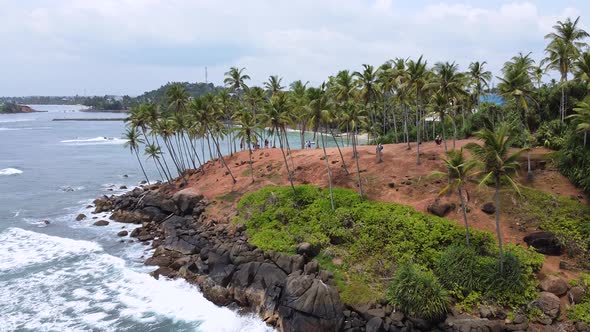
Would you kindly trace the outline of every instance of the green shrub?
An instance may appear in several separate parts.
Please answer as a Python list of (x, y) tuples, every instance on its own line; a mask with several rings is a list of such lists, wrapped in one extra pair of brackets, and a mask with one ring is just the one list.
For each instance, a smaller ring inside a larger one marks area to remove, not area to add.
[(450, 301), (447, 291), (441, 285), (433, 272), (413, 263), (404, 263), (399, 266), (388, 290), (387, 297), (390, 302), (398, 306), (404, 312), (409, 315), (419, 317), (430, 320), (437, 320), (443, 318), (447, 312)]
[(579, 321), (583, 322), (588, 323), (590, 324), (590, 301), (588, 302), (584, 302), (577, 304), (573, 306), (568, 309), (567, 316), (570, 320), (575, 321)]
[(472, 247), (467, 247), (463, 245), (456, 245), (448, 248), (442, 253), (436, 265), (436, 272), (442, 284), (448, 289), (453, 291), (460, 296), (466, 296), (475, 290), (481, 289), (481, 282), (482, 274), (479, 270), (478, 261), (478, 255)]
[(555, 150), (562, 149), (566, 142), (565, 135), (566, 137), (567, 126), (558, 119), (551, 121), (547, 122), (543, 122), (535, 134), (535, 138), (537, 145), (546, 147)]

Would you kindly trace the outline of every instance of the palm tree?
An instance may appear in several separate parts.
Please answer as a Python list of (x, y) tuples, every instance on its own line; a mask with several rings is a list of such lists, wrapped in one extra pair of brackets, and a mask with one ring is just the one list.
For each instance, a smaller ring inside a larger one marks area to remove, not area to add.
[[(309, 108), (308, 110), (309, 99), (307, 91), (307, 82), (304, 84), (302, 81), (298, 80), (291, 83), (290, 86), (291, 93), (288, 96), (289, 107), (292, 111), (293, 118), (294, 122), (298, 124), (299, 128), (301, 149), (305, 149), (305, 133), (310, 119)], [(315, 131), (314, 132), (314, 141), (315, 139)], [(314, 130), (317, 130), (315, 127)]]
[(281, 85), (282, 79), (277, 75), (271, 75), (268, 80), (267, 82), (264, 82), (264, 86), (271, 94), (271, 96), (273, 96), (279, 92), (285, 87)]
[(357, 149), (358, 144), (357, 139), (359, 128), (363, 127), (366, 123), (367, 114), (366, 109), (354, 103), (354, 101), (348, 101), (344, 106), (344, 111), (341, 117), (341, 127), (346, 127), (351, 129), (352, 135), (353, 158), (354, 158), (356, 162), (357, 174), (359, 190), (359, 195), (362, 201), (363, 194), (362, 183), (361, 175), (360, 174), (359, 157)]
[(573, 64), (574, 70), (574, 74), (575, 78), (581, 81), (586, 83), (589, 91), (590, 89), (590, 52), (583, 52)]
[(447, 186), (446, 186), (440, 191), (439, 196), (456, 189), (460, 198), (466, 232), (466, 243), (468, 247), (470, 243), (469, 238), (469, 228), (467, 216), (467, 209), (465, 199), (463, 193), (465, 184), (475, 173), (474, 171), (477, 164), (474, 160), (466, 160), (462, 147), (460, 150), (452, 150), (447, 153), (447, 158), (444, 159), (444, 163), (447, 169), (447, 173), (437, 172), (433, 172), (433, 175), (442, 176), (447, 176), (449, 181)]
[(523, 149), (511, 154), (510, 149), (515, 138), (510, 127), (506, 124), (503, 124), (495, 131), (485, 128), (476, 133), (477, 138), (483, 141), (483, 145), (476, 143), (469, 143), (464, 147), (471, 151), (473, 155), (479, 162), (485, 174), (479, 184), (484, 185), (493, 180), (495, 187), (495, 199), (496, 213), (495, 220), (499, 247), (500, 259), (500, 270), (503, 274), (503, 267), (504, 259), (501, 228), (500, 227), (500, 201), (499, 197), (500, 191), (500, 187), (503, 183), (507, 183), (515, 190), (519, 192), (518, 187), (513, 178), (519, 167), (518, 158), (522, 155)]
[(250, 79), (249, 75), (243, 74), (245, 68), (238, 69), (237, 67), (231, 67), (228, 72), (223, 73), (225, 74), (224, 84), (233, 92), (242, 91), (246, 91), (248, 88), (245, 81)]
[(559, 21), (552, 27), (555, 31), (546, 35), (544, 39), (549, 39), (550, 41), (545, 50), (547, 56), (544, 60), (548, 68), (559, 71), (561, 76), (560, 80), (562, 92), (560, 106), (560, 111), (561, 121), (563, 122), (565, 118), (566, 99), (565, 92), (565, 83), (568, 79), (568, 74), (571, 70), (571, 64), (574, 59), (578, 57), (581, 48), (588, 45), (581, 41), (590, 36), (586, 31), (578, 27), (580, 17), (577, 17), (573, 22), (569, 17), (565, 22)]
[(356, 82), (355, 82), (360, 89), (358, 97), (362, 100), (367, 111), (372, 110), (369, 114), (372, 124), (375, 124), (375, 100), (379, 91), (377, 88), (377, 78), (379, 74), (378, 71), (379, 70), (375, 71), (373, 66), (366, 64), (362, 64), (363, 70), (362, 72), (355, 71), (352, 76), (356, 77)]
[(485, 71), (484, 66), (488, 63), (485, 61), (482, 62), (476, 61), (469, 64), (469, 70), (468, 74), (471, 81), (472, 86), (474, 94), (475, 104), (479, 107), (479, 100), (482, 93), (484, 87), (489, 87), (488, 83), (489, 83), (492, 77), (492, 73), (489, 71)]
[(417, 145), (417, 165), (421, 165), (420, 156), (420, 142), (421, 136), (420, 131), (421, 121), (421, 97), (424, 89), (427, 83), (429, 71), (426, 69), (427, 61), (422, 61), (424, 56), (420, 56), (417, 61), (409, 60), (407, 63), (408, 83), (415, 92), (416, 112)]
[(573, 110), (574, 110), (575, 114), (568, 116), (568, 118), (572, 118), (576, 120), (577, 124), (576, 129), (577, 132), (582, 132), (584, 135), (584, 147), (586, 147), (587, 141), (587, 135), (590, 130), (590, 98), (588, 98), (584, 101), (578, 102)]
[(238, 126), (234, 128), (236, 138), (240, 140), (241, 144), (245, 144), (248, 148), (249, 152), (249, 162), (250, 166), (251, 178), (252, 182), (254, 182), (254, 176), (252, 156), (252, 144), (257, 144), (257, 136), (255, 130), (259, 127), (254, 120), (252, 113), (246, 110), (243, 110), (235, 115), (236, 121)]
[(132, 127), (128, 128), (125, 134), (125, 138), (127, 141), (125, 142), (124, 147), (129, 147), (131, 153), (135, 154), (138, 162), (146, 180), (149, 186), (149, 180), (139, 156), (138, 149), (139, 151), (139, 145), (145, 142), (139, 137), (139, 133), (133, 125)]
[(531, 93), (533, 86), (532, 81), (530, 76), (531, 72), (535, 68), (533, 65), (534, 61), (529, 57), (530, 53), (525, 56), (521, 53), (517, 56), (512, 58), (513, 60), (506, 63), (503, 68), (504, 77), (497, 77), (500, 81), (498, 88), (501, 95), (508, 99), (513, 99), (517, 112), (520, 116), (520, 124), (523, 143), (527, 150), (527, 173), (529, 180), (532, 179), (532, 172), (530, 160), (530, 144), (528, 134), (530, 132), (528, 124), (528, 104), (527, 100), (532, 100)]
[(285, 94), (277, 94), (271, 98), (261, 123), (263, 123), (269, 127), (272, 134), (276, 134), (279, 138), (279, 144), (283, 157), (288, 176), (294, 195), (297, 194), (296, 193), (293, 181), (293, 176), (289, 168), (289, 166), (284, 149), (283, 142), (283, 133), (285, 133), (284, 128), (289, 122), (287, 99)]
[[(440, 62), (435, 64), (434, 69), (437, 74), (437, 78), (433, 83), (438, 89), (441, 96), (445, 99), (446, 105), (451, 105), (455, 107), (459, 96), (467, 94), (463, 88), (464, 78), (464, 74), (459, 72), (458, 66), (455, 62), (451, 63), (447, 62), (444, 63)], [(453, 143), (453, 148), (455, 148), (455, 142), (457, 138), (457, 131), (455, 119), (453, 118), (452, 120), (454, 132)]]
[[(160, 155), (162, 154), (161, 149), (159, 146), (157, 146), (153, 143), (146, 145), (145, 153), (148, 157), (153, 159), (156, 168), (161, 178), (162, 176), (162, 172), (160, 172), (160, 169), (164, 170), (164, 168), (160, 161)], [(166, 180), (169, 182), (172, 180), (166, 176)], [(165, 170), (164, 173), (166, 175)]]

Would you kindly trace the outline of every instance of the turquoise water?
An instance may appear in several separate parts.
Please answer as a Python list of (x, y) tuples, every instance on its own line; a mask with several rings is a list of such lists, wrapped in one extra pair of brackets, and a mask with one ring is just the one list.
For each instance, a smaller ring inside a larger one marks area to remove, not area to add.
[[(86, 207), (96, 196), (123, 192), (119, 187), (123, 185), (131, 188), (142, 179), (135, 157), (123, 148), (124, 140), (119, 138), (124, 129), (123, 122), (51, 122), (54, 117), (120, 117), (120, 115), (76, 112), (77, 106), (33, 106), (48, 113), (0, 115), (0, 309), (0, 331), (271, 331), (268, 327), (256, 317), (240, 315), (230, 309), (217, 307), (203, 298), (198, 289), (180, 280), (155, 280), (146, 274), (154, 268), (145, 268), (142, 263), (145, 256), (150, 254), (145, 247), (137, 243), (121, 243), (116, 234), (124, 225), (112, 223), (104, 227), (91, 226), (92, 220), (78, 222), (74, 220), (77, 214), (84, 213), (90, 217), (94, 217)], [(149, 177), (158, 178), (155, 169), (148, 167)], [(109, 218), (104, 214), (98, 214), (98, 218)]]

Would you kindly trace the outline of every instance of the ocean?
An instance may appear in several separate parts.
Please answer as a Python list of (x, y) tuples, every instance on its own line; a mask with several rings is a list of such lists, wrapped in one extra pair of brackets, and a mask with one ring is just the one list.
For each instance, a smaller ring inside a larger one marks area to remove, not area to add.
[[(203, 297), (197, 288), (181, 280), (154, 279), (147, 274), (155, 268), (143, 266), (144, 258), (150, 256), (150, 248), (116, 235), (123, 227), (130, 230), (133, 226), (111, 222), (107, 227), (92, 226), (93, 221), (109, 218), (106, 214), (93, 215), (87, 206), (98, 196), (123, 193), (121, 186), (134, 187), (143, 179), (135, 157), (123, 145), (124, 123), (119, 121), (55, 122), (50, 120), (63, 117), (110, 118), (123, 116), (119, 114), (77, 112), (82, 106), (32, 105), (34, 109), (48, 112), (40, 113), (0, 115), (0, 331), (273, 331), (257, 317), (214, 305)], [(150, 180), (157, 178), (157, 171), (152, 167), (147, 167)], [(82, 221), (74, 220), (80, 212), (89, 217)]]

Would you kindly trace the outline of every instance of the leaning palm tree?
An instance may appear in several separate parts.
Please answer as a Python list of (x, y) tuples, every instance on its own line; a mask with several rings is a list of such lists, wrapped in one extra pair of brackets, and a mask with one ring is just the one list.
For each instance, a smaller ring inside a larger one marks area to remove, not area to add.
[(466, 232), (466, 243), (468, 247), (470, 243), (469, 227), (468, 223), (466, 202), (464, 196), (464, 186), (475, 174), (475, 169), (477, 165), (476, 161), (466, 159), (463, 153), (462, 147), (460, 150), (452, 150), (447, 153), (447, 158), (444, 159), (444, 163), (447, 169), (447, 173), (439, 172), (433, 172), (432, 175), (439, 176), (447, 176), (449, 181), (447, 185), (439, 193), (440, 196), (450, 191), (457, 190), (461, 203), (461, 204)]
[(149, 180), (142, 163), (139, 157), (139, 144), (142, 144), (144, 141), (140, 138), (139, 133), (133, 125), (132, 127), (128, 128), (125, 134), (125, 139), (127, 140), (124, 145), (124, 147), (129, 147), (130, 151), (135, 154), (138, 162), (146, 180), (149, 186)]
[(423, 61), (423, 56), (420, 56), (417, 61), (411, 60), (407, 60), (408, 83), (415, 92), (416, 114), (417, 144), (416, 155), (417, 165), (421, 165), (420, 156), (421, 132), (420, 132), (422, 113), (421, 109), (420, 109), (422, 101), (422, 96), (429, 77), (429, 72), (426, 67), (427, 65), (427, 61)]
[(544, 39), (549, 39), (550, 41), (545, 50), (547, 57), (543, 62), (548, 64), (548, 68), (559, 71), (561, 78), (561, 91), (560, 114), (562, 123), (565, 118), (566, 98), (565, 91), (565, 83), (568, 79), (568, 74), (571, 70), (571, 64), (574, 59), (578, 57), (580, 49), (588, 45), (581, 41), (590, 36), (586, 31), (578, 27), (580, 16), (573, 21), (569, 17), (565, 22), (559, 21), (553, 27), (555, 31), (546, 35)]
[(160, 147), (155, 145), (156, 144), (152, 143), (147, 145), (145, 151), (145, 155), (146, 155), (153, 160), (156, 168), (160, 176), (163, 180), (161, 169), (163, 170), (163, 171), (167, 181), (170, 182), (171, 180), (167, 175), (162, 164), (160, 160), (160, 157), (162, 153)]
[(502, 234), (500, 226), (500, 188), (502, 184), (507, 183), (516, 191), (519, 192), (518, 187), (513, 178), (517, 172), (520, 165), (517, 159), (522, 155), (523, 149), (511, 154), (509, 151), (516, 137), (513, 133), (513, 129), (506, 124), (503, 124), (495, 131), (485, 128), (476, 133), (476, 137), (481, 140), (484, 144), (474, 143), (470, 143), (465, 146), (466, 149), (470, 150), (483, 169), (484, 175), (480, 183), (481, 186), (493, 181), (495, 188), (495, 200), (496, 212), (495, 221), (499, 247), (500, 261), (500, 270), (502, 274), (504, 270), (504, 257), (502, 239)]
[(259, 127), (254, 120), (252, 113), (247, 110), (243, 110), (235, 115), (235, 119), (238, 126), (234, 128), (235, 134), (235, 138), (240, 140), (241, 144), (247, 146), (249, 153), (249, 159), (251, 178), (252, 182), (254, 182), (254, 176), (252, 156), (252, 145), (257, 143), (258, 141), (255, 129)]
[(359, 191), (359, 195), (362, 201), (363, 194), (362, 183), (360, 172), (359, 159), (359, 155), (357, 150), (358, 142), (357, 136), (360, 129), (366, 125), (367, 113), (366, 109), (359, 105), (353, 101), (350, 101), (344, 105), (344, 111), (341, 117), (341, 127), (345, 127), (350, 128), (352, 135), (352, 139), (353, 157), (356, 162), (357, 174)]
[(584, 101), (578, 102), (573, 110), (574, 110), (575, 114), (568, 116), (568, 118), (572, 118), (576, 120), (577, 124), (576, 131), (584, 134), (584, 147), (586, 147), (587, 141), (587, 135), (590, 130), (590, 98), (588, 98)]

